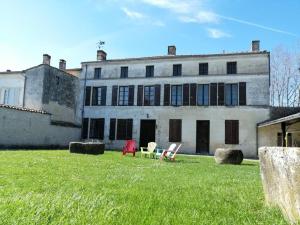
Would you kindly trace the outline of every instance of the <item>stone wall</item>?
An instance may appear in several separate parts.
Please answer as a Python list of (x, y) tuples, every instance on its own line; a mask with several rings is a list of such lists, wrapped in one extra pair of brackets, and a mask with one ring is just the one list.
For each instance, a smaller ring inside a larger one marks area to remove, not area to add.
[(266, 202), (271, 205), (280, 207), (283, 213), (289, 221), (293, 223), (300, 222), (300, 148), (293, 148), (271, 147), (259, 147), (259, 153), (261, 172), (262, 181), (265, 195)]
[(79, 127), (75, 127), (70, 124), (63, 124), (51, 123), (51, 114), (45, 114), (38, 112), (20, 111), (22, 110), (7, 108), (0, 108), (0, 147), (3, 148), (54, 148), (52, 147), (58, 148), (67, 147), (70, 141), (76, 141), (80, 140), (80, 136), (81, 130)]

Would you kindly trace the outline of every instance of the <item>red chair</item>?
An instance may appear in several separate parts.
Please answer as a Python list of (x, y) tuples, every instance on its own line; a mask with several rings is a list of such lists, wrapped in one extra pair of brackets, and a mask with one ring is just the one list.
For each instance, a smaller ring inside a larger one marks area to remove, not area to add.
[(136, 144), (135, 140), (126, 140), (125, 145), (123, 148), (123, 155), (125, 155), (127, 153), (132, 153), (133, 155), (134, 156), (135, 156), (136, 148)]

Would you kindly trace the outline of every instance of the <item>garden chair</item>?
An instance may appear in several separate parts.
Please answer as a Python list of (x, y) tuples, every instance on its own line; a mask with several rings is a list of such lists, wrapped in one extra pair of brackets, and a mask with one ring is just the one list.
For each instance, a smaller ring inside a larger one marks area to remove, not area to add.
[(169, 159), (171, 161), (175, 161), (175, 157), (182, 144), (180, 144), (175, 150), (171, 151), (169, 150), (165, 150), (162, 154), (160, 158), (160, 160), (167, 159)]
[(148, 145), (148, 147), (140, 147), (141, 153), (141, 158), (143, 155), (147, 156), (148, 154), (149, 158), (152, 157), (154, 158), (155, 153), (155, 149), (157, 145), (155, 142), (149, 142)]
[(156, 148), (156, 152), (155, 157), (156, 159), (161, 157), (163, 152), (165, 151), (172, 151), (176, 148), (176, 144), (174, 143), (172, 144), (171, 144), (167, 150), (166, 149)]
[(126, 140), (125, 144), (122, 151), (124, 156), (125, 155), (127, 154), (125, 153), (132, 153), (134, 158), (136, 151), (136, 144), (135, 140)]

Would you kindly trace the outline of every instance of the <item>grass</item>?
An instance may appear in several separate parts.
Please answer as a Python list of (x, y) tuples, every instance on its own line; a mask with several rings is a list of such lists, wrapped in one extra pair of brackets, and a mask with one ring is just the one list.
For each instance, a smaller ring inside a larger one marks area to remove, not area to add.
[(107, 152), (100, 156), (95, 156), (71, 154), (66, 151), (1, 151), (0, 156), (0, 224), (7, 224), (101, 224), (182, 224), (276, 224), (287, 224), (278, 209), (270, 208), (265, 206), (263, 192), (259, 174), (259, 166), (257, 161), (245, 161), (241, 166), (225, 165), (216, 165), (211, 157), (178, 156), (177, 162), (162, 162), (155, 160), (129, 156), (122, 157), (120, 152)]

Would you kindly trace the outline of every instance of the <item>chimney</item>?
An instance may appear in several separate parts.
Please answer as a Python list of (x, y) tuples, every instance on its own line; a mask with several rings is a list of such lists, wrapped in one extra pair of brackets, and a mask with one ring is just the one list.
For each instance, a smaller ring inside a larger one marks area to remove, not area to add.
[(50, 64), (51, 56), (47, 54), (43, 54), (43, 64), (51, 65)]
[(258, 40), (253, 40), (252, 43), (252, 52), (259, 52), (260, 50), (260, 41)]
[(97, 50), (97, 61), (105, 61), (106, 59), (107, 53), (105, 51), (101, 50)]
[(176, 46), (174, 45), (170, 46), (168, 46), (168, 55), (174, 55), (175, 57), (176, 53)]
[(59, 64), (59, 69), (62, 70), (66, 70), (66, 61), (64, 59), (60, 59)]

